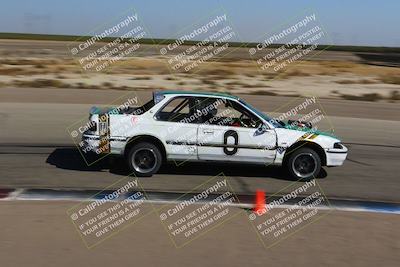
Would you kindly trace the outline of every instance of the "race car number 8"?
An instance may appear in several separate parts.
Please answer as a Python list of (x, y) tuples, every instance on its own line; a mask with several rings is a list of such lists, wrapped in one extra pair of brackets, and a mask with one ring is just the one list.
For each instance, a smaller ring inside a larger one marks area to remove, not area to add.
[[(237, 153), (238, 149), (237, 147), (239, 139), (238, 134), (236, 131), (232, 130), (228, 130), (224, 135), (224, 146), (223, 150), (226, 155), (233, 155)], [(228, 144), (228, 139), (229, 137), (233, 137), (234, 139), (234, 146), (230, 147)]]

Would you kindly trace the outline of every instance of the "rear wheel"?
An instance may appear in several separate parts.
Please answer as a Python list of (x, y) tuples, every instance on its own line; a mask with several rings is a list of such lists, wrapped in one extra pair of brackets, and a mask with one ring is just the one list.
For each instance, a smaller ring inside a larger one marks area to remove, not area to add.
[(162, 155), (158, 147), (151, 143), (143, 142), (134, 145), (130, 150), (127, 158), (128, 164), (131, 170), (138, 176), (151, 176), (157, 172), (161, 166), (162, 162)]
[(306, 181), (310, 180), (314, 178), (319, 174), (321, 167), (321, 160), (318, 154), (312, 149), (303, 147), (305, 148), (300, 148), (295, 150), (291, 152), (287, 161), (286, 164), (290, 174), (294, 179), (299, 180)]

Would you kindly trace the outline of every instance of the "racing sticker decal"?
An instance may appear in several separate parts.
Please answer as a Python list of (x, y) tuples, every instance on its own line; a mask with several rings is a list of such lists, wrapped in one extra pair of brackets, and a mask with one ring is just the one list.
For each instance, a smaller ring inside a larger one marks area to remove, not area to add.
[(110, 135), (109, 120), (109, 116), (108, 114), (104, 114), (100, 116), (99, 117), (99, 134), (100, 138), (99, 143), (99, 151), (102, 153), (109, 153), (110, 151)]
[(317, 134), (311, 133), (307, 133), (303, 135), (298, 139), (298, 141), (306, 139), (310, 140), (314, 139), (319, 135)]
[[(228, 130), (224, 135), (224, 142), (225, 148), (224, 146), (223, 150), (226, 155), (233, 155), (237, 153), (238, 149), (238, 143), (239, 139), (238, 134), (236, 131), (232, 130)], [(228, 144), (228, 139), (229, 137), (233, 137), (234, 139), (234, 146), (231, 146), (231, 148)], [(232, 150), (229, 149), (233, 148), (232, 149)]]

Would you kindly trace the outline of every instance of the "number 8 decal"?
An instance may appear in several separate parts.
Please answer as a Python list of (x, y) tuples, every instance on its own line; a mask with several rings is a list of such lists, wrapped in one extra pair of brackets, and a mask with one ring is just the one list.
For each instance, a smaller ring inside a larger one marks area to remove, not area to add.
[[(232, 130), (228, 130), (224, 135), (224, 146), (223, 150), (226, 155), (233, 155), (237, 153), (238, 149), (238, 147), (237, 147), (239, 139), (238, 134), (236, 131)], [(228, 144), (228, 137), (233, 137), (234, 139), (234, 146), (230, 147)], [(232, 148), (232, 150), (227, 149), (229, 148)]]

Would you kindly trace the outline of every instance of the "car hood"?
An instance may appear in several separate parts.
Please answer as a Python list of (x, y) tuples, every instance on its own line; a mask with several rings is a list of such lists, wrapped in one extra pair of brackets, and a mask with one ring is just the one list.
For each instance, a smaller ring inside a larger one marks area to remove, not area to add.
[(306, 133), (314, 133), (314, 134), (326, 136), (331, 137), (337, 139), (337, 137), (333, 134), (328, 132), (322, 131), (316, 129), (312, 129), (304, 127), (293, 126), (286, 123), (284, 124), (286, 125), (282, 127), (285, 129), (291, 130), (298, 131)]
[(335, 136), (329, 133), (314, 130), (310, 129), (306, 129), (299, 127), (292, 127), (287, 127), (277, 128), (275, 129), (277, 136), (277, 140), (278, 146), (288, 147), (299, 141), (306, 141), (313, 142), (318, 144), (324, 148), (331, 148), (335, 142), (341, 142)]

